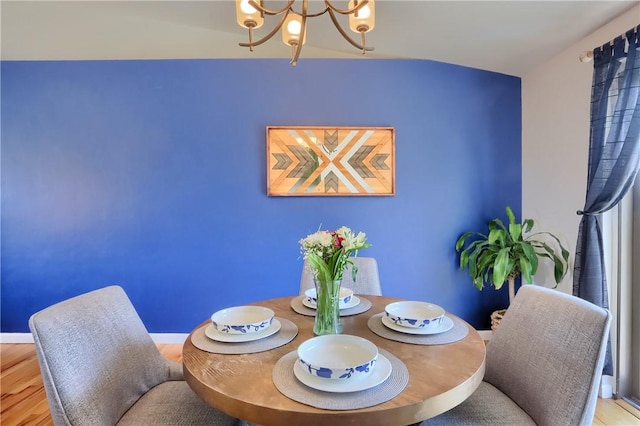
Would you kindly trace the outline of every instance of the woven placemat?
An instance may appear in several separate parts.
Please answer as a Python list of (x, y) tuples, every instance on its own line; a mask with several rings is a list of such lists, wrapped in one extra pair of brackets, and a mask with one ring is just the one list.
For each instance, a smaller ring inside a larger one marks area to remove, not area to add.
[(298, 328), (292, 321), (279, 317), (275, 317), (281, 324), (280, 330), (273, 335), (254, 341), (234, 343), (220, 342), (213, 340), (206, 336), (204, 331), (208, 324), (204, 325), (193, 332), (191, 339), (194, 346), (204, 351), (221, 354), (242, 354), (262, 352), (273, 349), (286, 344), (295, 338), (298, 333)]
[(382, 322), (382, 317), (386, 314), (382, 312), (371, 317), (368, 321), (368, 326), (371, 331), (384, 338), (404, 343), (408, 343), (422, 345), (436, 345), (452, 343), (461, 340), (467, 336), (469, 332), (468, 327), (463, 321), (456, 317), (448, 316), (453, 322), (453, 327), (448, 331), (442, 333), (427, 335), (415, 335), (398, 332), (387, 328)]
[(280, 358), (274, 366), (272, 375), (275, 386), (282, 394), (295, 401), (318, 408), (332, 410), (349, 410), (365, 408), (380, 404), (392, 399), (402, 392), (408, 383), (409, 375), (406, 365), (399, 359), (387, 351), (380, 349), (378, 351), (389, 360), (392, 366), (391, 375), (382, 383), (370, 389), (346, 393), (336, 393), (317, 390), (306, 386), (296, 378), (293, 371), (294, 365), (298, 358), (297, 351), (293, 351)]
[[(356, 315), (365, 312), (371, 308), (372, 304), (370, 300), (366, 299), (359, 295), (356, 296), (361, 300), (359, 304), (351, 308), (345, 309), (340, 310), (340, 317)], [(301, 295), (293, 298), (290, 303), (291, 308), (296, 312), (303, 315), (308, 316), (315, 316), (316, 310), (305, 306), (302, 302), (305, 296)]]

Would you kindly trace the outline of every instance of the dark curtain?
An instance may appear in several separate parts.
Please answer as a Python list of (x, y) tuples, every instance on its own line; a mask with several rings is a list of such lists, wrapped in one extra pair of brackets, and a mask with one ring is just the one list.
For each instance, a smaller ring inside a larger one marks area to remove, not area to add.
[[(591, 121), (586, 200), (583, 210), (578, 212), (582, 217), (579, 228), (575, 262), (573, 294), (600, 306), (608, 309), (608, 295), (599, 216), (617, 205), (633, 184), (640, 165), (640, 59), (638, 26), (606, 45), (594, 50), (594, 69), (591, 102)], [(613, 375), (613, 368), (609, 344), (603, 374)]]

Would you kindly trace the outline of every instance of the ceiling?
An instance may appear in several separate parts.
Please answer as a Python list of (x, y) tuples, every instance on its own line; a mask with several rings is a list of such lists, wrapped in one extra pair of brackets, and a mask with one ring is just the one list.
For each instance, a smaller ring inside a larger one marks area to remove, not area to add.
[[(1, 26), (1, 59), (7, 60), (165, 59), (172, 58), (289, 58), (291, 50), (281, 42), (279, 34), (252, 52), (237, 45), (247, 39), (247, 32), (235, 23), (235, 4), (229, 0), (207, 1), (12, 1), (2, 0), (0, 4)], [(367, 35), (367, 44), (376, 48), (364, 58), (428, 59), (521, 76), (640, 3), (636, 1), (413, 1), (376, 0), (376, 28)], [(338, 34), (327, 15), (309, 20), (307, 38), (298, 65), (302, 67), (305, 58), (355, 58), (363, 56)], [(267, 17), (264, 27), (256, 31), (260, 38), (270, 30), (276, 19)], [(310, 0), (310, 11), (321, 11), (323, 3), (318, 0)], [(265, 5), (272, 9), (282, 5), (283, 1), (265, 0)], [(334, 0), (334, 5), (346, 8), (346, 1)]]

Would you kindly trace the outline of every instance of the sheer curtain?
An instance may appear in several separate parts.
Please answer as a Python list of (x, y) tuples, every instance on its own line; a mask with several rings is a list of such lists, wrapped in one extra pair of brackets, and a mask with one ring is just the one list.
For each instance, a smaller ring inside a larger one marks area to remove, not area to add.
[[(608, 294), (599, 215), (617, 205), (633, 184), (640, 164), (640, 76), (639, 25), (614, 41), (594, 50), (594, 69), (591, 100), (591, 119), (587, 186), (585, 206), (578, 214), (582, 215), (576, 247), (573, 294), (608, 309)], [(613, 375), (611, 356), (609, 348), (603, 374)]]

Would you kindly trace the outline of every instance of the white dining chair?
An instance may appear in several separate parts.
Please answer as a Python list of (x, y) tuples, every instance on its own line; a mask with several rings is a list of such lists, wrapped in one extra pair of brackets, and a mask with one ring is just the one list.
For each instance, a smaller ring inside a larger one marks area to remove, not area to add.
[[(353, 290), (355, 294), (376, 295), (381, 296), (382, 292), (378, 269), (378, 265), (376, 259), (371, 257), (352, 257), (351, 259), (358, 269), (355, 282), (352, 278), (352, 267), (349, 265), (343, 273), (342, 286)], [(305, 259), (302, 269), (299, 293), (301, 296), (308, 289), (314, 288), (313, 276)]]
[(476, 391), (466, 400), (456, 407), (436, 417), (423, 422), (423, 426), (493, 425), (590, 426), (593, 421), (611, 319), (609, 312), (584, 300), (555, 290), (533, 285), (526, 285), (521, 287), (499, 326), (493, 333), (487, 348), (485, 378)]
[(109, 286), (58, 303), (32, 315), (28, 323), (35, 342), (36, 352), (53, 421), (55, 426), (172, 425), (206, 425), (227, 426), (238, 425), (239, 421), (209, 406), (194, 393), (183, 379), (182, 366), (165, 358), (159, 351), (123, 289), (118, 286)]

